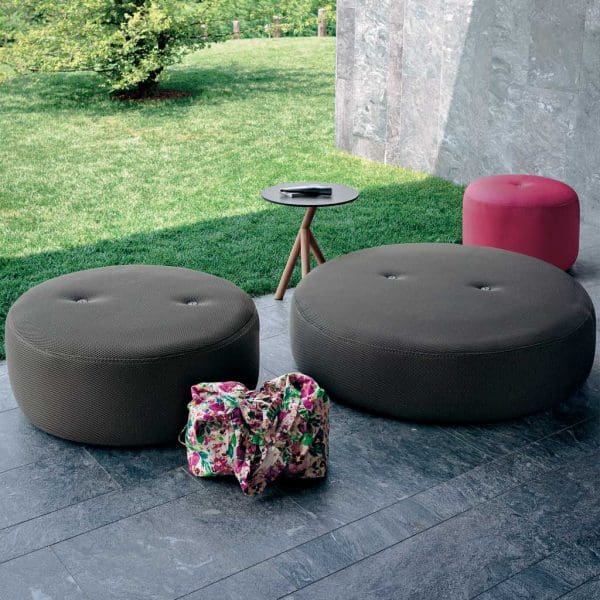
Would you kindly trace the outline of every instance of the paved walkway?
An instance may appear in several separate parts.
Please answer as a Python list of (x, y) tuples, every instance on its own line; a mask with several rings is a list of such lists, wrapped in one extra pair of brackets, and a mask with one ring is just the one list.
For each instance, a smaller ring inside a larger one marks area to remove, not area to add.
[[(483, 600), (545, 599), (590, 600), (600, 596), (600, 356), (584, 389), (562, 407), (521, 420), (490, 426), (437, 427), (377, 418), (337, 405), (333, 405), (330, 474), (325, 482), (308, 487), (277, 486), (258, 499), (245, 498), (233, 480), (195, 480), (185, 471), (185, 451), (180, 447), (120, 450), (75, 445), (46, 435), (25, 422), (9, 389), (5, 364), (0, 363), (0, 598), (110, 599), (272, 599), (283, 597), (330, 600), (356, 598), (445, 600), (477, 598)], [(257, 299), (262, 331), (262, 379), (294, 369), (287, 332), (288, 299), (279, 304), (270, 296)], [(585, 226), (580, 260), (573, 271), (600, 308), (600, 229)]]

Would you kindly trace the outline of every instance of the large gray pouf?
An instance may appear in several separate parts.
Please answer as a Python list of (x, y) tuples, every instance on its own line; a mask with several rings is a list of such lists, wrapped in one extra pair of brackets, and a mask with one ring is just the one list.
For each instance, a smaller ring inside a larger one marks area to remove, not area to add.
[(540, 260), (501, 250), (446, 244), (412, 244), (384, 246), (357, 252), (323, 265), (302, 280), (294, 295), (291, 312), (292, 349), (299, 369), (318, 380), (333, 398), (357, 407), (401, 418), (451, 422), (485, 422), (521, 416), (550, 406), (567, 398), (585, 380), (593, 363), (595, 348), (595, 316), (592, 302), (583, 288), (571, 276)]
[(232, 283), (214, 276), (182, 268), (133, 265), (94, 269), (61, 276), (30, 289), (12, 307), (6, 320), (6, 348), (10, 380), (16, 398), (25, 415), (42, 430), (67, 439), (94, 444), (129, 445), (175, 442), (186, 420), (186, 406), (190, 399), (190, 386), (202, 381), (237, 380), (252, 388), (256, 385), (259, 365), (259, 319), (252, 299)]

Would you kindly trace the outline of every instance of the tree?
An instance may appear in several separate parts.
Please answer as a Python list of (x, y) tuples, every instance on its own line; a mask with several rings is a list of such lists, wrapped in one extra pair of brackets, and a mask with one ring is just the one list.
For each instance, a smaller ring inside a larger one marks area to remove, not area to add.
[(38, 21), (42, 16), (40, 12), (40, 4), (39, 0), (0, 0), (0, 47), (13, 42), (17, 34), (24, 31), (34, 23)]
[(201, 25), (207, 3), (196, 0), (40, 0), (36, 3), (38, 18), (23, 31), (15, 31), (13, 42), (0, 49), (0, 60), (11, 64), (18, 70), (48, 71), (91, 70), (102, 74), (113, 92), (130, 92), (141, 97), (152, 96), (156, 91), (161, 74), (166, 67), (180, 60), (185, 53), (205, 46)]

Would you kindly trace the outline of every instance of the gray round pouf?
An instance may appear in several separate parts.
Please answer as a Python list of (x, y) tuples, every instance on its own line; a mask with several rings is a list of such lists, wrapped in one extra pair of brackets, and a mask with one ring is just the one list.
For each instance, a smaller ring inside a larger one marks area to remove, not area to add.
[(186, 419), (186, 407), (190, 399), (190, 386), (202, 381), (237, 380), (252, 388), (256, 386), (259, 363), (259, 319), (252, 299), (232, 283), (214, 276), (183, 268), (133, 265), (92, 269), (55, 278), (31, 289), (18, 299), (9, 312), (6, 323), (6, 349), (10, 381), (16, 398), (25, 415), (41, 429), (63, 438), (92, 444), (133, 445), (174, 442)]
[(571, 276), (542, 261), (503, 250), (447, 244), (410, 244), (385, 246), (356, 252), (326, 263), (304, 278), (294, 294), (291, 311), (291, 334), (293, 354), (300, 370), (315, 378), (335, 400), (398, 418), (450, 422), (485, 422), (526, 415), (566, 399), (586, 379), (594, 360), (596, 327), (594, 309), (588, 294)]

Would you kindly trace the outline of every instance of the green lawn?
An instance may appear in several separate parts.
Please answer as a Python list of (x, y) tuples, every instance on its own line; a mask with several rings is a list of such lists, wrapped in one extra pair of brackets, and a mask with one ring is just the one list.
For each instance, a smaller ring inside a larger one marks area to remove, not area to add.
[(309, 38), (274, 40), (248, 40), (217, 45), (193, 55), (171, 71), (163, 86), (191, 91), (190, 99), (139, 103), (109, 100), (92, 74), (44, 74), (21, 77), (0, 85), (0, 316), (1, 324), (11, 303), (30, 286), (65, 272), (111, 264), (142, 263), (176, 265), (207, 271), (232, 280), (254, 295), (274, 291), (301, 217), (299, 209), (274, 206), (260, 200), (259, 189), (280, 181), (301, 180), (337, 181), (360, 188), (363, 196), (353, 205), (319, 211), (313, 227), (327, 258), (364, 247), (407, 241), (457, 241), (460, 235), (460, 188), (439, 179), (359, 159), (334, 149), (334, 82), (335, 40)]

